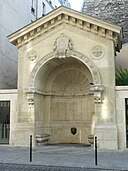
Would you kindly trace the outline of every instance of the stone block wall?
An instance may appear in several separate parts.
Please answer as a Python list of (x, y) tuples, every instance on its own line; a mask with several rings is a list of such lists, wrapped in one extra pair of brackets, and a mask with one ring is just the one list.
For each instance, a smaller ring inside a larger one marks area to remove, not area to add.
[(82, 11), (82, 12), (86, 14), (97, 18), (109, 23), (117, 25), (122, 27), (123, 29), (123, 35), (124, 37), (122, 41), (124, 43), (128, 42), (128, 9), (128, 0), (84, 0)]

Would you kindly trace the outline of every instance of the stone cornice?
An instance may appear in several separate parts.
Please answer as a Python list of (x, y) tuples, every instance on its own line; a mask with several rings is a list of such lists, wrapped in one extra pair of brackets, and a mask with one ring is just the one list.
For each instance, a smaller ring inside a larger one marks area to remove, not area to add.
[(30, 96), (32, 95), (33, 97), (34, 94), (48, 96), (70, 96), (68, 97), (75, 96), (85, 96), (92, 95), (95, 93), (88, 91), (90, 90), (86, 91), (82, 91), (70, 92), (54, 91), (42, 91), (37, 89), (33, 87), (31, 88), (26, 88), (24, 89), (26, 94)]
[(10, 42), (19, 47), (30, 41), (35, 38), (44, 33), (63, 23), (65, 23), (76, 27), (85, 31), (91, 32), (91, 33), (99, 35), (108, 39), (110, 39), (114, 41), (115, 47), (118, 52), (121, 48), (122, 31), (120, 27), (113, 25), (107, 23), (97, 19), (83, 14), (73, 10), (67, 8), (61, 7), (51, 12), (45, 16), (32, 23), (21, 29), (11, 35), (8, 36)]

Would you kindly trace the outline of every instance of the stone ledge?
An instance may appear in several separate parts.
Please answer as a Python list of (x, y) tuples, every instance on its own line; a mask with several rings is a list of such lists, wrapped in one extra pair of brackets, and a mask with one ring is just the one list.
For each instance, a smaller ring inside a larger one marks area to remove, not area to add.
[(17, 94), (18, 92), (18, 90), (16, 89), (1, 89), (0, 92), (0, 94)]

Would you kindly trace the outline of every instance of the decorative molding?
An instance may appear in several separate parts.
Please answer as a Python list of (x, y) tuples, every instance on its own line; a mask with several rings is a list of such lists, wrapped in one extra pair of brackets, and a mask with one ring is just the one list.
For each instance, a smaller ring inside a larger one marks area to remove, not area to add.
[(70, 50), (72, 50), (72, 43), (70, 39), (62, 33), (55, 41), (54, 44), (54, 49), (53, 49), (55, 52), (54, 51), (55, 57), (63, 58), (70, 57)]
[(29, 25), (28, 27), (29, 29), (21, 29), (20, 32), (17, 32), (9, 36), (10, 42), (11, 42), (18, 47), (19, 47), (30, 41), (36, 37), (37, 37), (46, 32), (47, 32), (52, 29), (58, 25), (65, 23), (70, 25), (74, 27), (74, 26), (85, 31), (88, 31), (106, 38), (113, 40), (115, 43), (116, 49), (119, 50), (120, 50), (121, 46), (120, 43), (121, 45), (120, 39), (121, 41), (121, 34), (120, 36), (121, 30), (121, 29), (122, 28), (111, 25), (110, 25), (104, 22), (100, 22), (93, 18), (93, 20), (89, 17), (88, 19), (88, 16), (83, 17), (81, 14), (81, 17), (78, 13), (78, 15), (73, 15), (73, 11), (72, 13), (69, 13), (69, 11), (65, 9), (64, 9), (60, 12), (59, 12), (55, 16), (53, 12), (53, 17), (49, 17), (47, 20), (43, 19), (44, 17), (37, 21), (37, 23), (31, 24), (31, 28)]
[(88, 91), (76, 92), (73, 93), (71, 92), (54, 91), (49, 91), (51, 90), (47, 91), (42, 91), (35, 88), (34, 87), (34, 91), (33, 92), (33, 88), (26, 88), (25, 91), (26, 95), (27, 93), (28, 104), (30, 105), (34, 105), (34, 94), (42, 95), (47, 96), (61, 96), (65, 97), (78, 96), (85, 96), (92, 95), (95, 93), (90, 93), (90, 91), (86, 92)]

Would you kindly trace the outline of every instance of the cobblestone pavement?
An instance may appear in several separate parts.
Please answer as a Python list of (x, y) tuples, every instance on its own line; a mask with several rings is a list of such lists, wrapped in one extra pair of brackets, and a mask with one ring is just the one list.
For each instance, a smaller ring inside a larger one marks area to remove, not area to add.
[[(66, 167), (59, 167), (55, 166), (57, 167), (53, 166), (55, 167), (51, 166), (47, 166), (35, 165), (31, 165), (15, 164), (4, 164), (6, 163), (2, 164), (1, 162), (0, 167), (0, 171), (95, 171), (93, 170), (98, 171), (113, 171), (109, 169), (105, 170), (107, 169), (104, 170), (99, 168), (91, 168), (93, 169), (87, 168), (82, 168)], [(118, 171), (120, 170), (116, 170), (114, 171)]]

